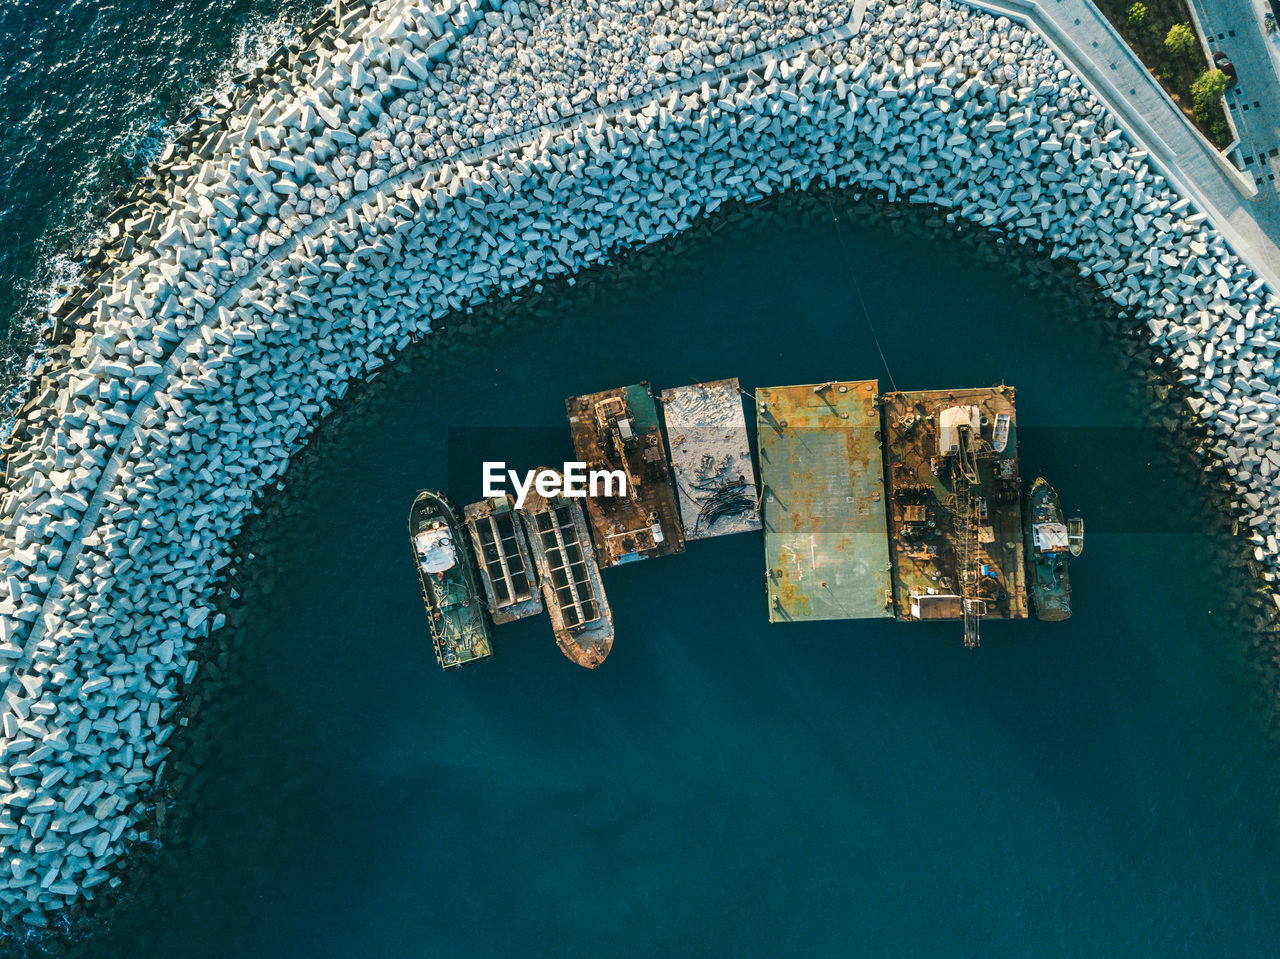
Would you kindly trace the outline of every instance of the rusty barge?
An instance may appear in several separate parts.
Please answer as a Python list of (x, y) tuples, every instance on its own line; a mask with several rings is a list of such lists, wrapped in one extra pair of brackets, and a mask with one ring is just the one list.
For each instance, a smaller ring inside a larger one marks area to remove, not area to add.
[(889, 558), (887, 547), (877, 381), (873, 380), (756, 389), (757, 431), (763, 487), (762, 504), (769, 622), (891, 617), (893, 613)]
[(465, 523), (473, 546), (490, 615), (495, 624), (501, 624), (540, 613), (543, 607), (538, 578), (525, 526), (511, 496), (507, 495), (470, 504), (465, 507)]
[(647, 384), (643, 383), (565, 399), (576, 456), (590, 469), (613, 473), (617, 484), (625, 483), (625, 495), (603, 493), (586, 497), (586, 510), (594, 536), (596, 559), (602, 570), (625, 562), (683, 552), (684, 540), (656, 407)]
[(966, 646), (978, 645), (980, 618), (1024, 619), (1028, 614), (1020, 477), (1017, 453), (1015, 391), (1009, 386), (989, 388), (887, 393), (884, 399), (885, 455), (889, 480), (889, 540), (893, 555), (893, 589), (898, 618), (910, 620), (962, 619)]
[(597, 668), (612, 649), (614, 635), (612, 616), (600, 578), (600, 572), (592, 551), (590, 534), (578, 499), (559, 495), (545, 497), (534, 490), (528, 494), (523, 512), (541, 581), (543, 594), (557, 644), (567, 658), (584, 668)]

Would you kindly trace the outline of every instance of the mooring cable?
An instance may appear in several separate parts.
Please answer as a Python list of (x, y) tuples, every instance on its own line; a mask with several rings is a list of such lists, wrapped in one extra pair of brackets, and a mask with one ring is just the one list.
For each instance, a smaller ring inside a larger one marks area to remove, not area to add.
[(831, 212), (835, 229), (848, 270), (849, 276), (853, 284), (864, 318), (880, 356), (892, 388), (897, 393), (896, 383), (865, 302), (839, 222), (834, 206), (829, 199), (824, 198)]

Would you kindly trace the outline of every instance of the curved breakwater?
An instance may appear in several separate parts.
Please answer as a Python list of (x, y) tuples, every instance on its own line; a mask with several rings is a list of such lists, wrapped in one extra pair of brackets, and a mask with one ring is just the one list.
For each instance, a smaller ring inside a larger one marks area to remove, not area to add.
[(337, 6), (182, 138), (116, 218), (109, 243), (93, 255), (99, 279), (54, 305), (50, 341), (8, 444), (1, 510), (7, 521), (0, 579), (0, 676), (4, 689), (0, 913), (36, 923), (112, 880), (111, 865), (140, 838), (139, 800), (162, 775), (182, 685), (195, 675), (194, 646), (221, 622), (211, 604), (232, 537), (331, 403), (445, 315), (680, 231), (725, 202), (814, 186), (856, 186), (949, 209), (953, 215), (1036, 242), (1074, 261), (1143, 324), (1177, 365), (1244, 501), (1257, 558), (1273, 564), (1278, 490), (1276, 323), (1280, 304), (1185, 197), (1181, 199), (1099, 103), (1030, 30), (956, 4), (670, 2), (448, 4), (433, 9), (387, 0), (368, 8)]

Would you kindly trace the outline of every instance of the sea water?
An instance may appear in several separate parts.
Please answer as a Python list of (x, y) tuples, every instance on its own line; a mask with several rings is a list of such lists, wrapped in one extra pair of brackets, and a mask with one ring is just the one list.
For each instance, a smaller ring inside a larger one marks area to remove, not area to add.
[(0, 4), (0, 395), (17, 383), (51, 289), (75, 275), (90, 238), (100, 229), (117, 190), (129, 188), (167, 144), (175, 122), (199, 102), (199, 96), (254, 61), (302, 22), (316, 0), (3, 0)]
[[(1116, 315), (1067, 267), (925, 211), (840, 194), (784, 196), (731, 214), (518, 303), (492, 304), (410, 351), (329, 417), (241, 541), (230, 626), (217, 636), (196, 686), (189, 730), (176, 752), (160, 849), (144, 854), (118, 902), (80, 929), (77, 955), (297, 956), (904, 955), (934, 956), (1269, 955), (1280, 924), (1270, 903), (1280, 877), (1270, 651), (1243, 548), (1154, 368)], [(443, 487), (460, 503), (478, 498), (486, 458), (524, 468), (572, 457), (563, 397), (646, 379), (657, 389), (736, 374), (746, 387), (869, 377), (907, 389), (1010, 383), (1017, 387), (1023, 476), (1047, 475), (1090, 527), (1084, 555), (1073, 566), (1075, 617), (1062, 624), (984, 622), (982, 648), (964, 650), (959, 624), (909, 625), (888, 621), (767, 625), (762, 539), (756, 533), (691, 544), (683, 554), (605, 572), (618, 639), (598, 672), (579, 670), (558, 653), (545, 616), (496, 629), (493, 661), (443, 675), (432, 654), (405, 529), (414, 491)]]
[[(840, 194), (784, 196), (704, 222), (691, 232), (528, 298), (462, 315), (339, 405), (242, 537), (225, 605), (231, 622), (207, 647), (165, 788), (153, 799), (159, 843), (138, 850), (116, 901), (93, 907), (64, 937), (4, 944), (10, 951), (95, 957), (608, 956), (1272, 956), (1278, 935), (1280, 758), (1275, 747), (1276, 651), (1222, 493), (1193, 451), (1197, 439), (1128, 323), (1065, 264), (919, 209)], [(759, 534), (692, 543), (684, 554), (605, 572), (618, 638), (606, 664), (587, 673), (560, 656), (544, 616), (496, 629), (493, 660), (445, 676), (433, 658), (404, 526), (415, 490), (442, 487), (461, 503), (478, 497), (486, 458), (521, 469), (572, 458), (563, 397), (646, 379), (659, 389), (731, 375), (750, 387), (878, 376), (882, 389), (1014, 384), (1024, 478), (1045, 474), (1089, 527), (1084, 556), (1072, 565), (1075, 617), (1063, 624), (983, 622), (983, 647), (963, 650), (958, 625), (845, 622), (768, 626)], [(237, 28), (276, 15), (274, 6), (75, 3), (0, 7), (0, 30), (35, 41), (4, 59), (4, 271), (9, 329), (22, 318), (41, 274), (105, 191), (71, 187), (133, 132), (172, 121), (190, 57), (213, 79)], [(47, 160), (19, 130), (24, 117), (42, 119)]]

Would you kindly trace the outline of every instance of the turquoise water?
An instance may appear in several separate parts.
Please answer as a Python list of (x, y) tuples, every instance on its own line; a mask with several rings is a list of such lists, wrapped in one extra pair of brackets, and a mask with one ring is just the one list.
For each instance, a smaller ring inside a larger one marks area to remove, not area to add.
[[(205, 701), (174, 767), (181, 784), (166, 815), (165, 840), (71, 953), (89, 956), (571, 956), (638, 955), (1261, 956), (1274, 954), (1280, 773), (1247, 576), (1186, 438), (1152, 417), (1148, 371), (1079, 284), (1008, 253), (986, 236), (957, 235), (918, 209), (890, 218), (838, 195), (847, 262), (827, 205), (802, 196), (772, 201), (530, 301), (485, 310), (410, 353), (331, 418), (246, 537), (232, 621), (199, 685)], [(592, 674), (563, 660), (543, 618), (499, 628), (492, 662), (445, 676), (434, 665), (405, 538), (405, 511), (417, 487), (444, 486), (461, 501), (478, 496), (482, 458), (529, 466), (569, 454), (563, 396), (648, 377), (657, 387), (734, 374), (754, 385), (885, 375), (846, 266), (851, 263), (900, 388), (1010, 381), (1018, 386), (1024, 473), (1046, 472), (1091, 525), (1085, 557), (1075, 566), (1076, 617), (1067, 624), (985, 623), (982, 649), (964, 651), (958, 628), (885, 622), (767, 625), (759, 536), (725, 538), (605, 575), (619, 635), (609, 662)]]
[[(208, 652), (173, 770), (158, 849), (142, 850), (116, 901), (75, 926), (69, 941), (9, 944), (10, 951), (98, 957), (355, 956), (1271, 956), (1280, 926), (1275, 647), (1255, 627), (1258, 603), (1220, 503), (1134, 341), (1118, 334), (1116, 317), (1055, 265), (907, 206), (890, 212), (843, 195), (769, 201), (529, 300), (489, 307), (408, 354), (331, 416), (243, 539), (230, 625)], [(958, 627), (852, 623), (767, 626), (759, 536), (727, 537), (605, 575), (619, 636), (606, 666), (588, 674), (559, 655), (544, 618), (500, 628), (493, 662), (446, 676), (435, 665), (405, 540), (404, 517), (415, 489), (441, 485), (462, 502), (479, 495), (481, 459), (504, 458), (517, 469), (569, 455), (564, 396), (647, 378), (658, 388), (733, 374), (749, 386), (877, 376), (904, 389), (1009, 382), (1018, 387), (1023, 474), (1045, 473), (1090, 526), (1085, 557), (1073, 569), (1077, 616), (1067, 624), (985, 623), (982, 649), (962, 650)], [(93, 219), (94, 203), (131, 169), (122, 142), (159, 135), (192, 89), (235, 52), (237, 29), (276, 15), (268, 2), (88, 4), (0, 5), (3, 93), (0, 283), (6, 329), (15, 330), (53, 250)], [(862, 314), (865, 300), (889, 370)]]

